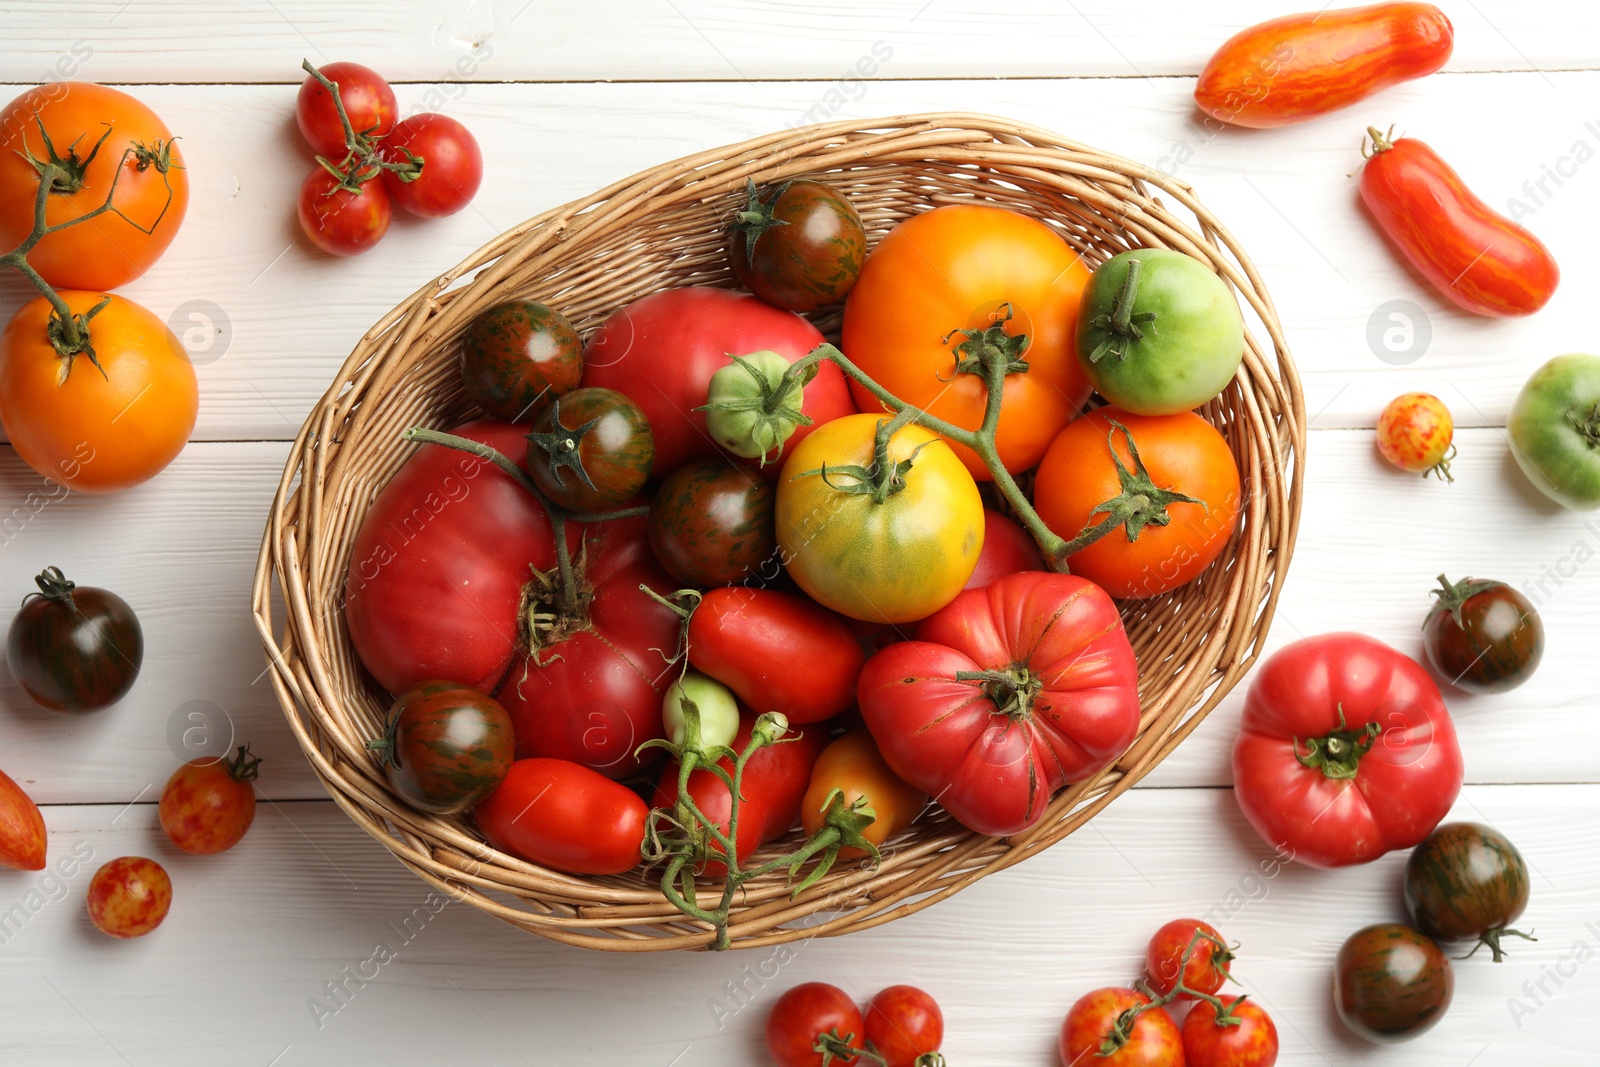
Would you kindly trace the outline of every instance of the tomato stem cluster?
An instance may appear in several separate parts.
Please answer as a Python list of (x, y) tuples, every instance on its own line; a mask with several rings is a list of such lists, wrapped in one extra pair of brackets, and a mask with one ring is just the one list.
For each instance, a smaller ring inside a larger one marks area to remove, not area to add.
[(337, 164), (320, 155), (316, 157), (316, 162), (339, 180), (325, 195), (332, 195), (338, 188), (358, 193), (361, 185), (387, 171), (403, 182), (412, 182), (421, 175), (425, 160), (404, 148), (405, 162), (390, 162), (381, 157), (377, 148), (384, 135), (375, 133), (376, 127), (355, 131), (343, 101), (339, 86), (313, 66), (308, 59), (303, 59), (302, 67), (329, 93), (344, 134), (346, 154)]
[(1226, 965), (1234, 956), (1226, 942), (1202, 929), (1196, 929), (1182, 954), (1172, 988), (1158, 997), (1143, 979), (1135, 982), (1135, 989), (1147, 998), (1144, 1002), (1121, 1012), (1106, 1035), (1098, 1054), (1104, 1057), (1112, 1056), (1130, 1040), (1138, 1017), (1146, 1012), (1163, 1008), (1177, 998), (1184, 995), (1208, 1003), (1215, 1011), (1214, 1025), (1221, 1027), (1241, 1025), (1243, 1019), (1234, 1011), (1234, 1007), (1245, 1002), (1249, 995), (1240, 995), (1229, 1002), (1216, 995), (1186, 986), (1184, 979), (1185, 971), (1192, 956), (1204, 942), (1214, 946), (1210, 964), (1226, 979), (1232, 979)]
[(1127, 347), (1130, 342), (1143, 340), (1145, 327), (1155, 334), (1154, 322), (1157, 316), (1152, 312), (1133, 313), (1133, 308), (1136, 300), (1142, 264), (1138, 258), (1130, 258), (1128, 262), (1127, 274), (1118, 292), (1110, 315), (1097, 317), (1091, 324), (1111, 334), (1089, 353), (1090, 363), (1098, 363), (1104, 356), (1111, 355), (1120, 360), (1127, 359)]
[(1354, 730), (1347, 730), (1342, 706), (1339, 710), (1339, 724), (1337, 729), (1322, 737), (1306, 739), (1306, 751), (1302, 754), (1298, 737), (1291, 740), (1296, 761), (1308, 768), (1320, 771), (1330, 779), (1347, 780), (1356, 778), (1360, 760), (1372, 747), (1382, 729), (1377, 722), (1368, 722), (1364, 727)]

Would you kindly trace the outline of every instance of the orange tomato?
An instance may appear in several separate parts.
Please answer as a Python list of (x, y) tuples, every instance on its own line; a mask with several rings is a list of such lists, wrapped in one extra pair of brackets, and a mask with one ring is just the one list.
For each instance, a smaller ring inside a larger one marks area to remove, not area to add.
[(22, 870), (42, 870), (45, 865), (47, 846), (46, 829), (39, 808), (14, 780), (0, 770), (0, 867)]
[[(159, 318), (133, 301), (114, 296), (89, 322), (89, 337), (104, 374), (82, 352), (69, 361), (56, 351), (49, 336), (51, 306), (44, 297), (35, 298), (15, 313), (0, 337), (0, 421), (21, 458), (44, 477), (86, 493), (112, 492), (143, 482), (165, 468), (186, 444), (197, 415), (198, 391), (195, 373), (180, 342)], [(107, 297), (99, 292), (64, 290), (60, 294), (75, 315), (83, 315)]]
[(1194, 579), (1221, 554), (1234, 532), (1242, 505), (1240, 476), (1231, 450), (1217, 429), (1193, 412), (1161, 416), (1138, 416), (1110, 406), (1092, 411), (1067, 426), (1051, 445), (1037, 472), (1034, 505), (1049, 529), (1071, 542), (1083, 530), (1106, 519), (1101, 506), (1123, 493), (1122, 477), (1112, 457), (1112, 448), (1128, 472), (1137, 469), (1125, 435), (1111, 425), (1113, 421), (1126, 428), (1155, 487), (1197, 499), (1202, 503), (1174, 502), (1167, 506), (1168, 525), (1146, 524), (1131, 538), (1125, 527), (1118, 527), (1068, 558), (1071, 571), (1098, 584), (1114, 597), (1141, 598), (1158, 595)]
[(179, 229), (188, 206), (189, 188), (181, 151), (161, 119), (142, 102), (118, 90), (83, 82), (60, 82), (28, 90), (5, 107), (0, 130), (0, 253), (18, 246), (32, 232), (40, 172), (29, 158), (48, 163), (52, 147), (73, 173), (50, 194), (45, 217), (50, 226), (66, 222), (103, 205), (116, 179), (113, 211), (46, 236), (28, 254), (29, 263), (54, 287), (110, 290), (141, 276), (163, 253)]
[[(1091, 388), (1079, 366), (1074, 345), (1078, 306), (1091, 272), (1076, 251), (1045, 223), (1003, 208), (955, 204), (912, 216), (891, 230), (867, 258), (846, 304), (841, 345), (846, 355), (879, 384), (898, 397), (964, 429), (979, 427), (989, 395), (982, 371), (958, 371), (957, 347), (966, 336), (952, 331), (981, 331), (1000, 323), (1008, 336), (1027, 336), (1020, 357), (1029, 369), (1007, 375), (997, 442), (1001, 463), (1013, 473), (1036, 465), (1054, 436), (1087, 400)], [(976, 454), (962, 445), (951, 444), (960, 459), (979, 481), (991, 476)], [(857, 406), (863, 411), (880, 411), (880, 401), (852, 380)], [(1008, 306), (1012, 317), (1002, 323)]]
[[(875, 813), (875, 820), (862, 830), (862, 836), (876, 846), (882, 846), (889, 837), (911, 825), (927, 803), (927, 795), (894, 774), (882, 757), (870, 732), (860, 729), (840, 737), (825, 748), (813, 766), (809, 785), (802, 803), (802, 824), (808, 837), (823, 826), (823, 816), (832, 792), (839, 789), (847, 806), (864, 797)], [(858, 858), (868, 854), (858, 846), (839, 850), (840, 859)]]

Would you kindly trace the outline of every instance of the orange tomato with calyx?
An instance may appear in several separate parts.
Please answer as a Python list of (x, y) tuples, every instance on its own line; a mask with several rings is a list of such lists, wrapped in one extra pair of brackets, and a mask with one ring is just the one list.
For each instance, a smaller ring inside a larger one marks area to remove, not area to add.
[[(884, 760), (871, 734), (863, 728), (844, 735), (831, 743), (822, 751), (812, 769), (809, 785), (802, 803), (802, 825), (808, 838), (822, 828), (830, 799), (837, 790), (846, 808), (862, 799), (874, 811), (874, 821), (861, 830), (862, 837), (879, 848), (892, 835), (910, 826), (927, 804), (927, 795), (897, 776)], [(867, 854), (865, 849), (851, 846), (840, 849), (839, 859), (859, 858)]]
[(45, 236), (27, 255), (30, 265), (55, 288), (113, 289), (141, 276), (166, 250), (182, 223), (189, 201), (188, 177), (177, 141), (159, 117), (141, 101), (119, 90), (84, 82), (61, 82), (28, 90), (9, 104), (0, 118), (0, 253), (16, 247), (32, 232), (43, 165), (58, 159), (64, 172), (57, 176), (47, 200), (46, 222), (53, 227), (99, 209), (110, 195), (113, 210)]
[(1140, 416), (1108, 406), (1089, 413), (1065, 427), (1039, 466), (1035, 483), (1036, 510), (1048, 527), (1070, 543), (1085, 529), (1107, 522), (1113, 513), (1102, 506), (1121, 498), (1139, 505), (1137, 516), (1067, 557), (1071, 572), (1093, 581), (1116, 598), (1142, 598), (1158, 595), (1194, 579), (1223, 552), (1237, 525), (1242, 504), (1240, 472), (1226, 440), (1210, 423), (1190, 412), (1161, 416)]
[[(980, 349), (986, 339), (995, 351), (1010, 346), (1014, 370), (1006, 378), (996, 447), (1003, 465), (1013, 473), (1031, 468), (1088, 397), (1091, 389), (1078, 363), (1074, 345), (1079, 303), (1091, 272), (1077, 252), (1049, 225), (1006, 208), (953, 204), (910, 217), (891, 230), (868, 256), (846, 302), (841, 346), (850, 360), (893, 395), (963, 429), (978, 429), (989, 397)], [(977, 480), (992, 477), (978, 455), (961, 444), (950, 445)], [(880, 411), (881, 402), (857, 382), (851, 382), (857, 405), (863, 411)]]
[(198, 414), (198, 387), (194, 370), (180, 341), (155, 314), (127, 299), (90, 291), (64, 290), (59, 294), (77, 318), (104, 304), (86, 324), (95, 358), (83, 351), (68, 358), (55, 349), (51, 337), (51, 305), (43, 296), (28, 302), (13, 316), (0, 336), (0, 421), (21, 458), (42, 476), (88, 494), (111, 492), (141, 483), (165, 468), (185, 446)]

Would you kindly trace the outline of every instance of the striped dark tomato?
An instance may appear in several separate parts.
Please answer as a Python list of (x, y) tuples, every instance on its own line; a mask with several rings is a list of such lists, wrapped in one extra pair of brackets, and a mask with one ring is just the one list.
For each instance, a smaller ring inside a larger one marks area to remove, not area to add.
[(88, 711), (101, 709), (123, 698), (137, 679), (144, 649), (141, 625), (130, 606), (120, 597), (102, 588), (78, 587), (55, 567), (50, 567), (35, 578), (39, 591), (28, 596), (12, 623), (7, 637), (7, 658), (12, 675), (30, 699), (51, 710)]
[(848, 199), (834, 187), (819, 181), (797, 180), (759, 189), (749, 181), (746, 204), (736, 216), (729, 230), (729, 249), (733, 272), (741, 285), (766, 302), (791, 311), (804, 312), (842, 301), (857, 279), (866, 254), (866, 237), (860, 216)]
[(1542, 658), (1545, 641), (1544, 626), (1534, 605), (1521, 593), (1502, 582), (1469, 578), (1453, 583), (1442, 573), (1438, 578), (1441, 588), (1431, 591), (1436, 600), (1424, 624), (1424, 647), (1428, 660), (1450, 685), (1470, 693), (1487, 694), (1506, 692), (1522, 684), (1534, 673)]
[(498, 787), (508, 772), (514, 755), (515, 739), (511, 718), (497, 700), (473, 689), (448, 681), (426, 679), (400, 695), (391, 709), (385, 736), (368, 742), (368, 748), (377, 754), (394, 791), (415, 808), (445, 815), (463, 811), (484, 799)]
[(719, 586), (734, 583), (749, 575), (772, 556), (776, 548), (774, 517), (775, 492), (755, 470), (720, 459), (696, 461), (670, 474), (655, 493), (649, 509), (648, 539), (658, 561), (678, 581), (697, 586)]
[(642, 489), (653, 468), (655, 448), (649, 421), (639, 406), (622, 393), (607, 388), (584, 387), (556, 399), (539, 417), (528, 437), (528, 469), (536, 485), (556, 504), (578, 512), (600, 511), (632, 498)]
[(1437, 1023), (1452, 1002), (1454, 980), (1450, 961), (1435, 942), (1422, 933), (1406, 925), (1389, 923), (1369, 926), (1354, 933), (1344, 943), (1336, 958), (1335, 1004), (1339, 1016), (1352, 1032), (1371, 1041), (1383, 1043), (1403, 1041), (1420, 1035)]
[(1442, 825), (1412, 852), (1407, 864), (1404, 885), (1406, 906), (1413, 920), (1422, 931), (1439, 940), (1477, 940), (1490, 947), (1495, 963), (1504, 955), (1500, 942), (1503, 935), (1529, 936), (1506, 928), (1524, 912), (1530, 896), (1529, 868), (1518, 850), (1505, 836), (1487, 826), (1464, 822)]
[(510, 301), (490, 308), (475, 319), (464, 337), (461, 359), (462, 378), (469, 397), (488, 415), (510, 422), (529, 422), (551, 399), (577, 388), (582, 372), (582, 345), (576, 330), (562, 314), (535, 301)]

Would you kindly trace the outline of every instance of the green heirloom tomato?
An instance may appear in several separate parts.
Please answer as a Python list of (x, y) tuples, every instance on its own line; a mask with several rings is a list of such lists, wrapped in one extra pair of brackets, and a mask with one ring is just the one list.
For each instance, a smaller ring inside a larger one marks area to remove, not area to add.
[(1590, 510), (1600, 506), (1600, 357), (1587, 354), (1559, 355), (1542, 366), (1527, 380), (1512, 409), (1508, 429), (1516, 461), (1530, 481), (1547, 496), (1572, 510)]
[(730, 746), (740, 726), (740, 716), (735, 696), (727, 686), (697, 671), (688, 670), (670, 684), (663, 695), (662, 716), (664, 731), (669, 741), (676, 745), (684, 742), (685, 724), (684, 699), (692, 701), (699, 716), (701, 746)]
[(816, 374), (815, 367), (786, 385), (783, 379), (791, 364), (787, 358), (774, 351), (764, 350), (741, 356), (731, 355), (733, 362), (715, 372), (709, 383), (707, 404), (699, 409), (706, 412), (707, 429), (717, 444), (736, 456), (765, 459), (786, 442), (797, 426), (811, 424), (812, 420), (801, 413), (804, 387)]
[(1135, 249), (1116, 255), (1096, 269), (1083, 295), (1078, 321), (1077, 350), (1080, 364), (1096, 390), (1112, 404), (1141, 415), (1169, 415), (1193, 409), (1215, 397), (1232, 381), (1244, 354), (1243, 320), (1236, 299), (1222, 279), (1198, 260), (1179, 252), (1161, 249)]

